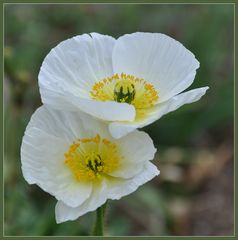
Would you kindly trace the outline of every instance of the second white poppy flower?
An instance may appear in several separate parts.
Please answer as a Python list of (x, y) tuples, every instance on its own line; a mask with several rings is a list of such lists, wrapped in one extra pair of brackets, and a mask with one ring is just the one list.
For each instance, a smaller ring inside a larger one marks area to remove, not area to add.
[(58, 200), (56, 207), (56, 221), (59, 223), (69, 220), (73, 220), (88, 212), (96, 210), (99, 207), (108, 199), (118, 199), (133, 192), (140, 186), (159, 174), (159, 170), (150, 162), (154, 157), (156, 150), (150, 137), (144, 132), (135, 131), (129, 134), (125, 137), (117, 140), (112, 138), (105, 123), (97, 120), (83, 113), (74, 113), (55, 110), (42, 106), (33, 115), (26, 129), (21, 148), (21, 157), (22, 169), (24, 177), (29, 184), (36, 184), (41, 187), (44, 191), (48, 192)]

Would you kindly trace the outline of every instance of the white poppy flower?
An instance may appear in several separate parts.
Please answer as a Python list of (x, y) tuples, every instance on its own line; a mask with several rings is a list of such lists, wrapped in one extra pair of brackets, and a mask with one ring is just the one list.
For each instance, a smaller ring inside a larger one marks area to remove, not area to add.
[(108, 130), (107, 124), (83, 113), (69, 112), (62, 112), (58, 110), (54, 110), (43, 106), (38, 109), (33, 115), (26, 129), (21, 148), (21, 155), (22, 169), (24, 177), (29, 184), (36, 184), (44, 190), (54, 196), (58, 201), (56, 207), (56, 219), (57, 223), (75, 219), (88, 212), (96, 210), (100, 206), (108, 199), (118, 199), (133, 192), (140, 186), (159, 174), (159, 170), (149, 161), (153, 159), (156, 150), (151, 139), (148, 134), (136, 130), (125, 137), (117, 140), (112, 138)]
[(143, 127), (155, 121), (167, 113), (175, 110), (185, 104), (194, 102), (200, 99), (205, 93), (208, 87), (199, 88), (183, 93), (181, 93), (193, 83), (199, 64), (194, 55), (179, 42), (163, 34), (157, 33), (141, 33), (127, 34), (116, 40), (112, 37), (95, 33), (77, 36), (62, 42), (50, 51), (43, 63), (39, 75), (39, 81), (40, 91), (43, 103), (48, 104), (57, 109), (70, 110), (80, 110), (98, 118), (109, 121), (109, 130), (114, 138), (119, 138), (134, 130), (134, 129)]

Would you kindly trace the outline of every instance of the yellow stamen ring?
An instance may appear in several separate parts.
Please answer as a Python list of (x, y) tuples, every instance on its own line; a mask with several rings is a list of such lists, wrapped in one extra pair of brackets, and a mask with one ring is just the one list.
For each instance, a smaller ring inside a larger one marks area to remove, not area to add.
[(70, 146), (68, 150), (65, 154), (65, 158), (64, 163), (71, 171), (77, 181), (87, 181), (99, 179), (104, 175), (116, 170), (119, 166), (120, 161), (121, 157), (118, 152), (117, 146), (109, 140), (104, 138), (102, 140), (98, 133), (95, 137), (91, 138), (85, 138), (79, 139)]
[(158, 94), (153, 85), (140, 78), (137, 78), (131, 75), (127, 75), (123, 73), (121, 74), (116, 74), (111, 77), (106, 78), (94, 84), (90, 93), (94, 99), (104, 101), (111, 100), (109, 101), (125, 102), (131, 104), (133, 104), (136, 108), (141, 109), (148, 108), (152, 106), (157, 102), (159, 98)]

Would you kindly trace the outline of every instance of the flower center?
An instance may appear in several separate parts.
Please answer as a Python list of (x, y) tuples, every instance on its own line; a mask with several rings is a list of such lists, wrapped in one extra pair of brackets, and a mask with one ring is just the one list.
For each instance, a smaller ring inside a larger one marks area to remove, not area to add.
[(92, 151), (94, 152), (91, 152), (87, 155), (85, 157), (86, 162), (86, 166), (90, 169), (95, 173), (96, 173), (100, 172), (103, 168), (102, 165), (102, 161), (101, 157), (99, 153)]
[(131, 103), (134, 99), (135, 95), (135, 88), (134, 84), (127, 80), (121, 79), (123, 80), (119, 80), (115, 85), (114, 90), (114, 100), (118, 102), (125, 102), (131, 104)]
[(103, 101), (114, 101), (122, 103), (123, 102), (134, 105), (138, 109), (143, 109), (152, 107), (153, 105), (157, 103), (159, 98), (158, 93), (155, 89), (154, 86), (143, 79), (137, 78), (131, 75), (127, 75), (123, 73), (121, 74), (116, 74), (110, 77), (104, 79), (94, 84), (90, 93), (93, 99)]
[(109, 174), (120, 166), (120, 159), (122, 158), (118, 152), (117, 146), (109, 140), (104, 138), (102, 140), (98, 133), (95, 137), (91, 138), (85, 138), (79, 139), (71, 145), (68, 150), (65, 154), (65, 158), (64, 163), (70, 170), (74, 176), (77, 181), (89, 181), (99, 179), (103, 176)]

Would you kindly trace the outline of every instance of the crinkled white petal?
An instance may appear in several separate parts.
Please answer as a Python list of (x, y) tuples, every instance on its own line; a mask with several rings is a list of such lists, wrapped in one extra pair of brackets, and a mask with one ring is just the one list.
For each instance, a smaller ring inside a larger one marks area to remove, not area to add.
[(36, 128), (41, 130), (46, 133), (64, 141), (66, 140), (67, 142), (71, 144), (78, 136), (79, 135), (83, 134), (83, 130), (78, 127), (78, 123), (76, 119), (75, 120), (72, 113), (64, 114), (63, 114), (59, 111), (49, 108), (45, 105), (40, 107), (39, 107), (31, 117), (31, 119), (27, 126), (26, 130), (26, 134), (30, 128)]
[(71, 96), (77, 96), (83, 98), (90, 98), (90, 91), (94, 83), (106, 77), (113, 75), (112, 60), (112, 50), (115, 43), (115, 39), (109, 36), (93, 33), (90, 35), (86, 34), (80, 35), (64, 41), (51, 50), (44, 60), (39, 73), (39, 83), (42, 102), (48, 104), (57, 109), (70, 110), (78, 110), (77, 106), (71, 106), (69, 98)]
[(128, 122), (113, 122), (109, 124), (109, 130), (111, 134), (114, 138), (120, 138), (124, 136), (137, 128), (141, 128), (148, 125), (162, 117), (164, 115), (181, 107), (182, 105), (198, 101), (206, 92), (209, 88), (210, 87), (202, 87), (185, 92), (173, 97), (167, 101), (163, 103), (155, 105), (149, 114), (143, 121), (133, 122), (132, 123)]
[(136, 130), (125, 137), (118, 140), (116, 142), (117, 145), (120, 150), (120, 154), (124, 157), (120, 163), (121, 167), (116, 170), (110, 173), (111, 176), (123, 178), (130, 178), (141, 172), (144, 166), (144, 162), (146, 161), (153, 160), (154, 156), (156, 152), (156, 148), (155, 148), (152, 140), (147, 133), (138, 131)]
[(163, 102), (181, 92), (190, 86), (194, 80), (197, 68), (199, 68), (199, 64), (194, 55), (179, 42), (166, 35), (159, 33), (145, 33), (137, 32), (137, 33), (122, 35), (116, 42), (113, 52), (113, 58), (112, 56), (114, 73), (122, 73), (133, 75), (137, 77), (143, 78), (147, 81), (152, 83), (158, 92), (159, 97), (159, 102)]
[(103, 180), (100, 185), (94, 186), (92, 193), (88, 200), (81, 205), (75, 208), (70, 207), (66, 205), (61, 201), (57, 202), (55, 210), (56, 214), (56, 219), (57, 223), (64, 222), (70, 220), (74, 220), (88, 212), (94, 211), (95, 210), (106, 202), (107, 199), (118, 199), (129, 194), (133, 192), (140, 186), (151, 180), (154, 177), (159, 174), (159, 170), (150, 162), (146, 162), (144, 165), (143, 170), (133, 178), (125, 180), (118, 178), (111, 178)]

